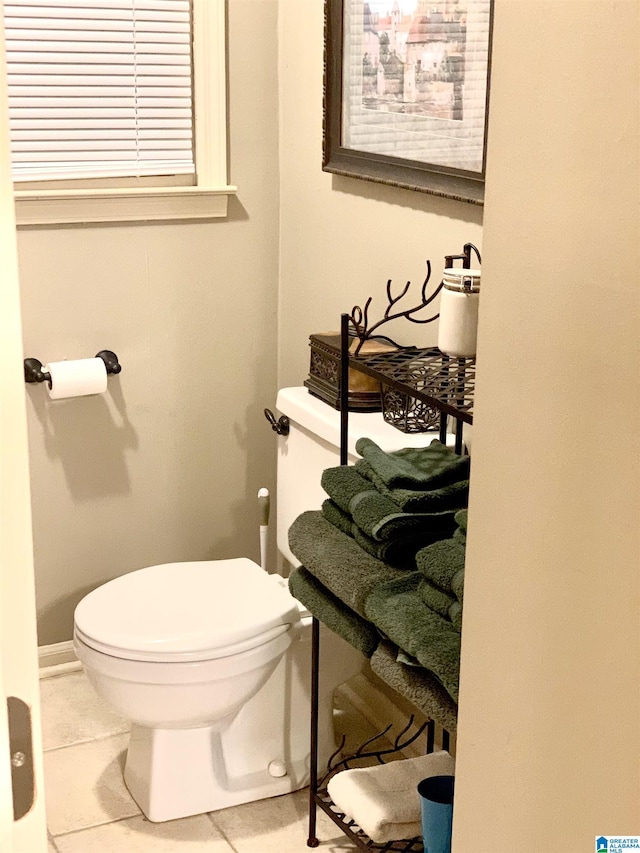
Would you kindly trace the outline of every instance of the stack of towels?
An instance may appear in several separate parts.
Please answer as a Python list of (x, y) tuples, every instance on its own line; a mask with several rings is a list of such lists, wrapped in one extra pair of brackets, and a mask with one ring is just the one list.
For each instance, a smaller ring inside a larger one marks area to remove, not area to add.
[(379, 766), (344, 770), (332, 777), (327, 786), (329, 795), (335, 804), (349, 817), (376, 843), (383, 844), (402, 839), (411, 839), (421, 834), (421, 809), (417, 786), (422, 779), (440, 775), (454, 775), (454, 760), (447, 752), (441, 751), (415, 758), (393, 761)]
[(371, 439), (361, 438), (355, 447), (362, 457), (355, 465), (326, 469), (321, 482), (329, 497), (320, 511), (308, 511), (299, 516), (289, 530), (290, 548), (303, 565), (290, 578), (290, 590), (319, 618), (368, 656), (372, 656), (382, 634), (400, 649), (400, 663), (421, 667), (432, 673), (456, 703), (458, 696), (461, 609), (470, 459), (456, 454), (436, 440), (428, 446), (385, 453)]
[(355, 447), (362, 458), (353, 466), (344, 466), (327, 469), (322, 475), (322, 487), (329, 496), (322, 506), (322, 514), (335, 527), (353, 538), (363, 550), (392, 566), (400, 568), (415, 568), (415, 557), (418, 550), (431, 543), (451, 536), (456, 528), (455, 511), (467, 506), (469, 482), (469, 457), (456, 455), (438, 440), (425, 448), (408, 448), (390, 453), (383, 452), (370, 438), (360, 438)]
[(452, 537), (420, 550), (416, 556), (416, 566), (421, 575), (418, 591), (425, 604), (445, 618), (449, 619), (458, 632), (461, 632), (467, 521), (467, 509), (455, 513), (455, 520), (458, 526)]
[(461, 631), (467, 511), (463, 509), (454, 515), (457, 527), (452, 537), (434, 543), (420, 550), (416, 555), (417, 570), (378, 585), (368, 596), (365, 605), (365, 616), (400, 649), (398, 661), (406, 664), (425, 668), (433, 673), (454, 700), (458, 701)]

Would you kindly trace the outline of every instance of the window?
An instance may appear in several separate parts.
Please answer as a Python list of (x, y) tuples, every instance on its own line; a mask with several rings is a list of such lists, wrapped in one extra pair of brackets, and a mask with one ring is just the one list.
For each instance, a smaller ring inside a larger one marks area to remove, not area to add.
[(206, 218), (226, 215), (227, 197), (236, 189), (227, 185), (224, 0), (55, 0), (8, 0), (4, 6), (12, 136), (12, 154), (18, 224)]

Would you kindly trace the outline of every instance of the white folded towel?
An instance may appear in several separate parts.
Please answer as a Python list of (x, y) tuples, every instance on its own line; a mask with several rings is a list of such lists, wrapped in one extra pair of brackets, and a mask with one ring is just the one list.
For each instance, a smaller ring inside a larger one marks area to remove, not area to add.
[(424, 778), (440, 775), (453, 775), (455, 762), (448, 752), (441, 751), (418, 757), (394, 761), (378, 766), (345, 770), (336, 774), (328, 783), (328, 793), (340, 810), (355, 821), (362, 830), (376, 843), (413, 838), (421, 835), (421, 810), (417, 785)]

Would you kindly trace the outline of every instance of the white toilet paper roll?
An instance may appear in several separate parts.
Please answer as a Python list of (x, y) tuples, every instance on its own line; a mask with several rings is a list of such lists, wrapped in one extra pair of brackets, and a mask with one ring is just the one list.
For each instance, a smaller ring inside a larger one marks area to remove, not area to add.
[(90, 358), (49, 363), (42, 369), (50, 374), (50, 383), (47, 383), (50, 399), (59, 399), (104, 393), (107, 387), (107, 375), (105, 363), (101, 358)]

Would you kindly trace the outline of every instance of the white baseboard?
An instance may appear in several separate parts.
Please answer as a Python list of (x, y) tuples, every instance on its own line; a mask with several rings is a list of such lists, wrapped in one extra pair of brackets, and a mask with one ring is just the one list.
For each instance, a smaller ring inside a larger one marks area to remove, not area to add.
[(81, 663), (77, 658), (74, 649), (72, 641), (65, 641), (65, 642), (38, 647), (39, 675), (40, 679), (59, 675), (81, 669)]

